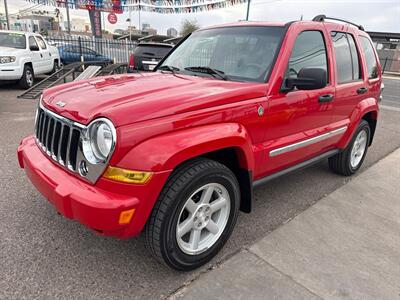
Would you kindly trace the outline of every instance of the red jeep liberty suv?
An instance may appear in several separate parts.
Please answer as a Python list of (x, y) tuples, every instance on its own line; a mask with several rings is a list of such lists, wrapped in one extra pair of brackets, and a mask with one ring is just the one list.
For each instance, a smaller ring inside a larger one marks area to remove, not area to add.
[(362, 27), (342, 20), (318, 16), (312, 20), (286, 23), (242, 22), (198, 30), (179, 43), (150, 73), (117, 75), (64, 84), (44, 91), (37, 110), (35, 134), (22, 140), (18, 150), (19, 163), (37, 189), (66, 217), (73, 219), (102, 234), (123, 238), (134, 236), (144, 231), (149, 249), (158, 260), (175, 269), (191, 270), (207, 262), (222, 248), (232, 232), (240, 210), (248, 213), (251, 209), (253, 187), (284, 174), (324, 159), (329, 159), (329, 166), (334, 172), (347, 176), (359, 170), (374, 136), (382, 88), (380, 64), (371, 40)]

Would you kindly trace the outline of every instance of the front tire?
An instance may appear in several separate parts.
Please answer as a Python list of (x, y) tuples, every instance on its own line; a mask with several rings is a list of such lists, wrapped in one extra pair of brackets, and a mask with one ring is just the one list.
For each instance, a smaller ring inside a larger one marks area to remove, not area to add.
[(369, 124), (366, 120), (361, 120), (357, 129), (351, 141), (346, 149), (342, 152), (337, 154), (329, 159), (329, 166), (332, 171), (339, 174), (346, 176), (350, 176), (357, 172), (361, 166), (365, 158), (368, 148), (370, 140), (371, 134), (371, 130)]
[(196, 268), (208, 262), (218, 253), (228, 239), (233, 229), (237, 219), (240, 203), (240, 194), (239, 185), (235, 176), (229, 168), (215, 161), (207, 159), (195, 159), (179, 167), (170, 177), (162, 191), (145, 228), (146, 243), (155, 258), (162, 263), (174, 269), (188, 271)]
[(23, 74), (21, 78), (18, 82), (19, 86), (24, 89), (28, 89), (32, 87), (34, 84), (34, 73), (32, 67), (28, 65), (25, 65), (24, 67)]

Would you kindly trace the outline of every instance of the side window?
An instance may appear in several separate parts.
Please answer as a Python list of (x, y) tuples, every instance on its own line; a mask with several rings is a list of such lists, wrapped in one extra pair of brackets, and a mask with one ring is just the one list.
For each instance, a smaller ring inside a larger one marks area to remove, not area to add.
[(29, 36), (28, 43), (29, 43), (29, 47), (38, 47), (38, 45), (34, 37), (33, 36)]
[(371, 43), (369, 39), (363, 36), (360, 36), (361, 48), (362, 46), (366, 62), (367, 68), (368, 79), (377, 78), (378, 76), (378, 70), (377, 63), (373, 48)]
[(351, 55), (352, 57), (353, 77), (354, 80), (361, 79), (360, 60), (358, 52), (353, 35), (349, 34), (347, 34), (347, 38), (350, 46)]
[(36, 35), (36, 39), (41, 49), (47, 49), (47, 46), (45, 42), (41, 37), (37, 36)]
[(338, 83), (344, 83), (349, 82), (360, 79), (360, 75), (359, 60), (357, 50), (354, 39), (351, 35), (341, 32), (331, 32), (331, 37), (333, 44), (336, 61), (336, 67), (338, 79)]
[(298, 73), (302, 68), (309, 67), (320, 68), (325, 69), (328, 75), (327, 62), (327, 55), (326, 48), (323, 35), (320, 31), (305, 31), (300, 33), (296, 40), (289, 62), (288, 67), (286, 74), (286, 77), (292, 77), (296, 78)]

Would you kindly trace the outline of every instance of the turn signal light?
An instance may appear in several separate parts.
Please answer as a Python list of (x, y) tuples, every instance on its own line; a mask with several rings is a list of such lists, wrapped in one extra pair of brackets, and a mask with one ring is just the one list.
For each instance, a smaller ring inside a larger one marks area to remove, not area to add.
[(103, 175), (103, 177), (114, 181), (122, 182), (127, 183), (141, 184), (145, 184), (151, 179), (153, 172), (136, 171), (124, 169), (116, 167), (109, 166)]
[(134, 214), (135, 210), (136, 209), (132, 209), (124, 211), (123, 211), (120, 213), (119, 222), (120, 225), (127, 224), (130, 222)]

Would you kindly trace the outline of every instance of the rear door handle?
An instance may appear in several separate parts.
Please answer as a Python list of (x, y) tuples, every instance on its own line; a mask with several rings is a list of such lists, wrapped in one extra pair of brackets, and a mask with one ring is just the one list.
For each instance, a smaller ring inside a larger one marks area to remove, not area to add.
[(319, 96), (318, 101), (320, 102), (318, 103), (322, 103), (331, 102), (332, 101), (334, 97), (333, 94), (327, 94)]
[(360, 87), (362, 88), (357, 89), (357, 93), (359, 94), (363, 94), (367, 92), (369, 90), (365, 87)]

